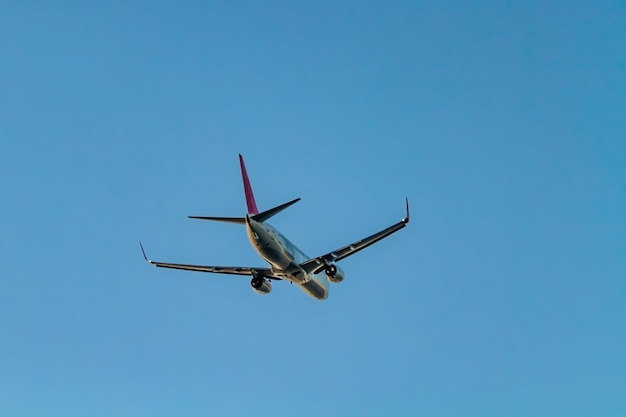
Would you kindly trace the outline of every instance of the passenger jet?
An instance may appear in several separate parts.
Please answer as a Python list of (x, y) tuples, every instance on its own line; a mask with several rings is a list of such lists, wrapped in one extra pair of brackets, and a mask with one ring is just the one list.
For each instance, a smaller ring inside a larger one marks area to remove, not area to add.
[(321, 300), (328, 298), (328, 282), (337, 283), (344, 279), (344, 271), (335, 263), (381, 240), (405, 227), (409, 221), (408, 198), (406, 202), (406, 216), (398, 222), (375, 234), (320, 256), (311, 258), (306, 255), (266, 221), (301, 199), (299, 198), (262, 212), (258, 210), (242, 156), (239, 155), (240, 164), (247, 207), (246, 217), (220, 217), (188, 216), (189, 218), (233, 223), (245, 225), (248, 237), (256, 252), (268, 263), (270, 267), (203, 266), (199, 265), (168, 263), (149, 260), (140, 241), (141, 250), (146, 261), (158, 267), (185, 270), (236, 275), (251, 276), (251, 289), (260, 294), (269, 294), (272, 288), (272, 280), (285, 280), (296, 284), (306, 293), (314, 298)]

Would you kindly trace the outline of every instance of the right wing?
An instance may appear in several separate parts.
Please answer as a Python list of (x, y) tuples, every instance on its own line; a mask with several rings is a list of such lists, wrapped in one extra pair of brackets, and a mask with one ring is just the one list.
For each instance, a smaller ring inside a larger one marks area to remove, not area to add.
[(261, 268), (249, 267), (217, 266), (209, 266), (185, 264), (168, 263), (153, 261), (148, 258), (140, 241), (140, 246), (145, 260), (149, 263), (158, 267), (174, 269), (195, 271), (213, 273), (227, 274), (234, 275), (261, 276), (267, 278), (267, 279), (280, 280), (281, 278), (272, 275), (272, 271), (268, 268), (260, 267)]
[(308, 273), (318, 273), (325, 269), (328, 264), (339, 261), (379, 241), (405, 227), (408, 223), (410, 219), (408, 202), (408, 198), (406, 201), (406, 217), (401, 220), (397, 223), (381, 231), (370, 236), (318, 257), (307, 260), (299, 265)]

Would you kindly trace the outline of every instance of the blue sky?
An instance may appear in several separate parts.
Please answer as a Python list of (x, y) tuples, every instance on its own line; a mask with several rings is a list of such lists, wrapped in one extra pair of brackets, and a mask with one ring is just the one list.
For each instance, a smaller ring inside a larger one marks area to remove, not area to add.
[[(435, 416), (626, 415), (626, 355), (626, 7), (623, 2), (355, 2), (8, 2), (0, 15), (0, 185), (4, 203), (0, 207), (0, 414), (10, 416), (346, 416), (418, 415)], [(186, 215), (242, 215), (245, 205), (236, 153), (244, 153), (259, 207), (265, 209), (300, 196), (302, 201), (273, 219), (273, 224), (310, 255), (318, 255), (383, 228), (402, 217), (405, 195), (411, 202), (412, 222), (408, 228), (341, 263), (348, 278), (332, 288), (329, 300), (320, 303), (285, 283), (263, 298), (250, 290), (248, 279), (156, 269), (145, 264), (136, 241), (142, 239), (151, 258), (164, 261), (227, 265), (262, 265), (240, 226), (187, 220)]]

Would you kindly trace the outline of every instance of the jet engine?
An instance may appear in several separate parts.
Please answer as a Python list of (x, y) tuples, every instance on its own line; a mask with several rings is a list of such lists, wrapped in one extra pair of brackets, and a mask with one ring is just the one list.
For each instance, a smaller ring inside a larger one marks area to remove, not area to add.
[(338, 283), (344, 280), (344, 273), (341, 268), (338, 267), (334, 264), (330, 264), (326, 266), (325, 270), (326, 276), (328, 281), (332, 283)]
[(271, 292), (272, 284), (271, 286), (271, 281), (262, 277), (256, 276), (258, 277), (253, 277), (251, 281), (252, 290), (259, 294), (268, 294)]

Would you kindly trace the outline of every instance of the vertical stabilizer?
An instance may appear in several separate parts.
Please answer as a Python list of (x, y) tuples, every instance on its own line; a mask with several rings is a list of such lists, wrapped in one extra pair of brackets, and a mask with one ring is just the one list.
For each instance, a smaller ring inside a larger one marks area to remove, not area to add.
[(250, 214), (255, 215), (259, 213), (256, 204), (252, 189), (247, 173), (245, 165), (243, 158), (241, 154), (239, 154), (239, 158), (241, 169), (246, 200), (248, 212)]

